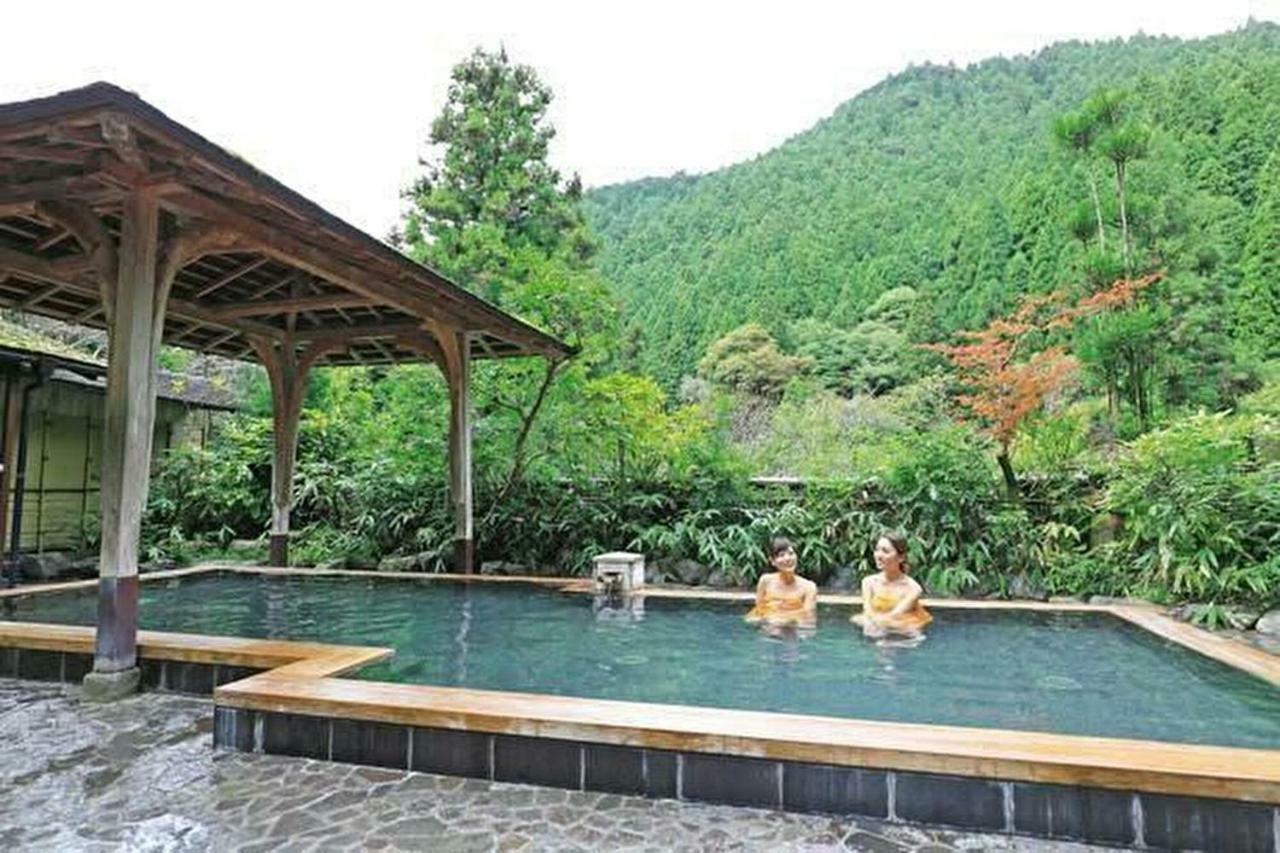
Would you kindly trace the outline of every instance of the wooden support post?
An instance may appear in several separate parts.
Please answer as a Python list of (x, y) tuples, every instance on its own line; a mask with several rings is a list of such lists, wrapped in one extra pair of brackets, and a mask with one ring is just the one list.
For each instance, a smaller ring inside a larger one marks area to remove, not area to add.
[(455, 515), (455, 562), (457, 570), (469, 574), (474, 571), (473, 494), (471, 452), (470, 375), (470, 354), (465, 333), (455, 333), (456, 367), (450, 383), (450, 426), (449, 437), (450, 459), (450, 493)]
[(272, 392), (273, 414), (273, 442), (271, 499), (272, 511), (269, 545), (269, 566), (288, 566), (288, 544), (293, 496), (292, 490), (296, 461), (299, 421), (310, 369), (319, 358), (346, 345), (340, 342), (322, 339), (312, 342), (299, 354), (290, 335), (283, 343), (254, 337), (250, 342), (267, 372)]
[(475, 560), (473, 522), (473, 496), (471, 450), (470, 379), (470, 354), (468, 333), (433, 322), (427, 322), (426, 327), (435, 339), (438, 352), (432, 353), (445, 376), (449, 388), (450, 406), (449, 435), (449, 467), (450, 477), (449, 492), (455, 520), (455, 572), (473, 573)]
[[(9, 500), (16, 467), (16, 450), (18, 434), (20, 430), (21, 399), (19, 375), (16, 371), (5, 376), (3, 405), (4, 421), (2, 436), (0, 440), (0, 507), (0, 552), (7, 537), (10, 520), (10, 511)], [(16, 581), (16, 566), (5, 566), (5, 573), (8, 584), (13, 585)]]
[(136, 641), (138, 622), (138, 553), (141, 521), (147, 493), (155, 409), (155, 357), (159, 336), (153, 330), (163, 325), (164, 302), (158, 280), (158, 248), (159, 204), (155, 193), (143, 189), (129, 194), (124, 203), (115, 287), (107, 289), (115, 303), (106, 309), (110, 322), (101, 486), (102, 519), (98, 616), (93, 673), (85, 679), (86, 697), (112, 698), (137, 688)]

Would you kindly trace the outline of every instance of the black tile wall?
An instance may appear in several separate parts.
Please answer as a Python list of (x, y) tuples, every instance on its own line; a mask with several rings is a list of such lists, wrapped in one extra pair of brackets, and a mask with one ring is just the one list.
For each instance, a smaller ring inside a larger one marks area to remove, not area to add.
[(497, 780), (544, 785), (564, 788), (581, 789), (583, 745), (577, 742), (509, 735), (494, 735), (493, 778)]
[(60, 681), (62, 677), (62, 656), (61, 652), (27, 649), (19, 649), (17, 657), (17, 678), (46, 681)]
[(771, 808), (781, 808), (780, 762), (741, 757), (693, 753), (687, 753), (682, 755), (681, 782), (681, 797), (720, 803)]
[(168, 661), (165, 666), (163, 688), (175, 692), (199, 695), (210, 695), (214, 688), (214, 665), (192, 662)]
[(783, 781), (783, 807), (788, 810), (837, 814), (853, 814), (881, 818), (888, 817), (888, 793), (887, 772), (881, 771), (790, 762), (784, 762)]
[(139, 663), (141, 686), (151, 689), (158, 689), (162, 686), (165, 676), (166, 661), (151, 659), (141, 659)]
[(92, 654), (73, 653), (69, 652), (63, 654), (63, 680), (69, 683), (79, 683), (93, 668), (94, 658)]
[(17, 658), (18, 650), (12, 647), (4, 647), (0, 649), (0, 677), (16, 677)]
[(263, 721), (263, 752), (270, 754), (326, 759), (329, 755), (330, 719), (296, 714), (264, 712), (260, 715)]
[(216, 667), (214, 679), (217, 686), (240, 680), (256, 674), (263, 671), (255, 668), (226, 665), (221, 664)]
[(649, 797), (673, 799), (677, 797), (679, 792), (678, 781), (679, 766), (677, 753), (669, 751), (655, 750), (644, 750), (645, 787), (644, 794)]
[(945, 824), (959, 827), (999, 831), (1005, 830), (1004, 795), (1001, 783), (962, 777), (917, 773), (895, 773), (895, 815), (902, 820)]
[(644, 795), (646, 791), (645, 757), (643, 749), (637, 747), (615, 746), (600, 744), (584, 744), (584, 788), (588, 790), (622, 794)]
[(404, 769), (408, 769), (408, 754), (409, 730), (408, 726), (357, 720), (333, 719), (332, 727), (331, 761)]
[(411, 770), (477, 778), (491, 778), (492, 736), (484, 733), (428, 728), (413, 728), (412, 733)]
[(1140, 794), (1144, 823), (1144, 839), (1147, 846), (1171, 849), (1194, 849), (1208, 851), (1230, 851), (1234, 853), (1275, 853), (1276, 824), (1275, 809), (1268, 805), (1207, 799), (1149, 794)]
[(249, 710), (216, 706), (214, 714), (214, 745), (248, 752), (253, 750), (255, 712)]
[[(215, 711), (214, 743), (249, 752), (255, 747), (255, 723), (261, 721), (263, 752), (333, 760), (505, 781), (630, 794), (812, 812), (888, 817), (891, 785), (896, 819), (993, 831), (1007, 831), (1006, 786), (1011, 793), (1012, 829), (1019, 834), (1121, 845), (1136, 843), (1138, 833), (1131, 792), (1031, 783), (1013, 783), (913, 772), (895, 772), (698, 753), (679, 753), (622, 746), (396, 725), (217, 707)], [(1143, 840), (1150, 848), (1220, 850), (1236, 853), (1280, 853), (1275, 847), (1275, 809), (1270, 806), (1219, 800), (1141, 794)], [(37, 656), (31, 666), (49, 666)]]
[(1014, 831), (1045, 837), (1066, 838), (1116, 844), (1133, 844), (1136, 836), (1133, 806), (1134, 793), (1100, 789), (1028, 783), (1013, 783)]

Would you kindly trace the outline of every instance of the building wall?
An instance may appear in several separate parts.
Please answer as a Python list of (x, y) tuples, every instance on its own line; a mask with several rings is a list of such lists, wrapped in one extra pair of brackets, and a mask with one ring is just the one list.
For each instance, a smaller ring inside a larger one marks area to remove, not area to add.
[[(103, 396), (99, 390), (67, 383), (53, 382), (33, 394), (28, 421), (28, 447), (20, 548), (25, 552), (60, 550), (81, 551), (91, 548), (98, 538)], [(175, 401), (159, 400), (153, 449), (156, 455), (177, 444), (203, 444), (218, 413), (200, 409), (191, 409)], [(12, 532), (15, 486), (12, 475), (8, 480), (10, 516), (8, 530)], [(6, 554), (10, 543), (5, 541), (2, 548)]]

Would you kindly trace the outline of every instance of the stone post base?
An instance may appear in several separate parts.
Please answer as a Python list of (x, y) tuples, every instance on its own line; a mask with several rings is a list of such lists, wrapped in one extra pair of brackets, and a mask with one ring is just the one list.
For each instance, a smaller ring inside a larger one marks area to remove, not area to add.
[(289, 535), (287, 534), (270, 534), (269, 547), (268, 565), (272, 567), (288, 567), (288, 559)]
[(122, 671), (107, 673), (91, 672), (84, 677), (82, 696), (84, 700), (94, 702), (111, 702), (135, 694), (138, 690), (140, 679), (140, 671), (137, 666)]

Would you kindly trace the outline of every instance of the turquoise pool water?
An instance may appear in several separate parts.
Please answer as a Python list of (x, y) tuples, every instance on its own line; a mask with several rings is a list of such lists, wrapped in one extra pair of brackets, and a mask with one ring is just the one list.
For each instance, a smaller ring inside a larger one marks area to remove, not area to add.
[[(926, 640), (916, 648), (876, 645), (848, 623), (849, 607), (823, 607), (817, 629), (809, 636), (769, 636), (740, 620), (746, 606), (725, 603), (648, 599), (642, 615), (594, 608), (590, 596), (561, 594), (527, 586), (321, 577), (275, 577), (226, 573), (142, 584), (141, 624), (156, 630), (389, 646), (397, 649), (394, 659), (361, 672), (360, 677), (377, 680), (873, 719), (1280, 749), (1280, 689), (1104, 615), (938, 610)], [(89, 591), (26, 597), (0, 607), (0, 619), (92, 624), (97, 600)]]

